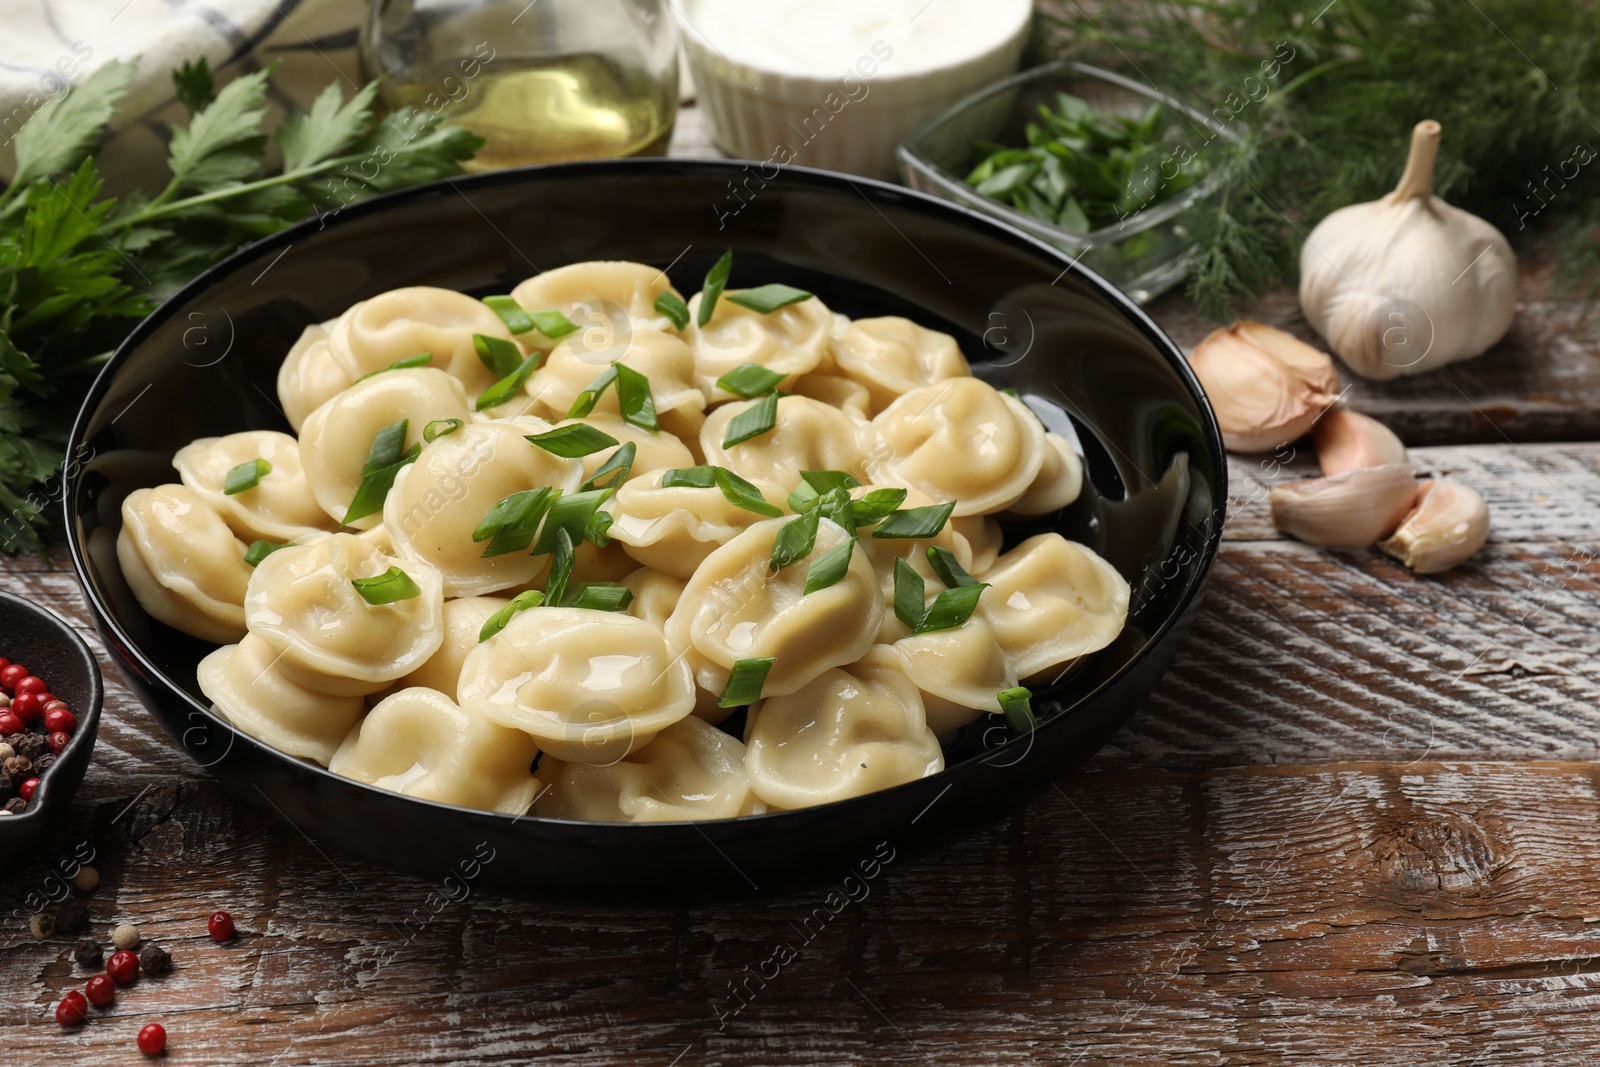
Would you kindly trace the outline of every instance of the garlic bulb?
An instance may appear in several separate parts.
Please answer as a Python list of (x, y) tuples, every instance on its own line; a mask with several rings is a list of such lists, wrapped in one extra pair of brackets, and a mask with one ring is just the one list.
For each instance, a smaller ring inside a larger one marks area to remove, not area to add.
[(1303, 436), (1337, 397), (1340, 381), (1329, 357), (1286, 333), (1256, 322), (1241, 322), (1213, 332), (1195, 346), (1189, 362), (1213, 406), (1227, 449), (1239, 452), (1265, 452)]
[(1330, 214), (1310, 234), (1301, 253), (1300, 303), (1309, 323), (1357, 374), (1383, 380), (1422, 372), (1483, 353), (1508, 331), (1515, 309), (1516, 260), (1506, 239), (1493, 225), (1432, 196), (1433, 170), (1441, 132), (1439, 123), (1428, 119), (1415, 126), (1406, 168), (1395, 190), (1380, 200), (1345, 207)]
[(1388, 539), (1380, 543), (1379, 548), (1419, 574), (1430, 574), (1446, 570), (1466, 560), (1486, 542), (1489, 529), (1489, 512), (1483, 497), (1470, 487), (1446, 477), (1421, 483), (1415, 507)]
[(1325, 413), (1313, 427), (1313, 437), (1318, 462), (1323, 474), (1330, 476), (1361, 468), (1409, 462), (1405, 446), (1394, 433), (1377, 420), (1346, 408), (1335, 408)]
[(1281, 484), (1270, 489), (1269, 500), (1273, 524), (1282, 532), (1308, 543), (1341, 548), (1368, 548), (1396, 529), (1411, 508), (1417, 489), (1412, 470), (1401, 463), (1355, 469), (1338, 475)]

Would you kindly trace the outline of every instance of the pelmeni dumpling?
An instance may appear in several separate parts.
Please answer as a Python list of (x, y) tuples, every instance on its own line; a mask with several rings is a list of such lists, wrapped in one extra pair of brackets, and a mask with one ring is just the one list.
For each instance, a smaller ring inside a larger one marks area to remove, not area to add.
[(510, 341), (513, 337), (499, 316), (479, 300), (452, 290), (417, 285), (388, 291), (361, 302), (336, 320), (330, 329), (328, 343), (334, 359), (354, 378), (385, 369), (395, 362), (429, 352), (433, 357), (428, 367), (448, 373), (462, 382), (468, 396), (475, 398), (498, 379), (474, 350), (474, 333)]
[[(962, 567), (969, 570), (972, 562), (970, 548), (966, 541), (955, 532), (952, 521), (948, 521), (936, 534), (928, 538), (879, 538), (873, 536), (871, 527), (858, 530), (859, 550), (865, 553), (879, 576), (887, 601), (892, 603), (894, 559), (898, 557), (906, 560), (919, 575), (939, 588), (937, 575), (927, 557), (928, 547), (938, 547), (951, 552)], [(931, 506), (939, 503), (916, 489), (908, 489), (899, 509), (906, 510)], [(850, 490), (850, 497), (858, 500), (877, 490), (889, 487), (868, 484)]]
[(865, 386), (871, 395), (874, 413), (881, 411), (901, 395), (952, 378), (970, 376), (970, 369), (953, 337), (944, 333), (927, 329), (903, 317), (855, 319), (832, 344), (832, 353), (839, 373)]
[(218, 643), (236, 642), (245, 632), (244, 598), (253, 571), (244, 560), (245, 547), (199, 493), (183, 485), (171, 484), (130, 492), (121, 505), (122, 528), (117, 539), (117, 554), (124, 578), (142, 607), (154, 618), (191, 636)]
[(420, 560), (438, 569), (444, 580), (446, 596), (476, 596), (520, 586), (536, 579), (549, 563), (549, 555), (530, 556), (528, 548), (484, 558), (489, 542), (473, 542), (472, 533), (495, 506), (512, 494), (551, 486), (568, 493), (577, 489), (583, 475), (579, 460), (560, 457), (525, 439), (549, 428), (542, 420), (522, 419), (469, 424), (426, 445), (417, 460), (400, 471), (383, 507), (383, 521), (402, 560)]
[(541, 786), (529, 769), (538, 752), (532, 738), (520, 731), (503, 727), (457, 706), (447, 695), (430, 688), (405, 688), (383, 699), (350, 731), (327, 766), (333, 773), (407, 796), (464, 807), (518, 816), (526, 813)]
[[(334, 525), (312, 495), (301, 465), (298, 442), (288, 435), (272, 431), (244, 431), (217, 438), (199, 438), (177, 452), (172, 462), (184, 484), (200, 495), (243, 540), (288, 541), (331, 529)], [(266, 460), (272, 467), (254, 487), (231, 495), (224, 493), (228, 474), (235, 467), (259, 459)]]
[(627, 612), (662, 629), (680, 600), (687, 583), (682, 579), (647, 567), (641, 567), (623, 579), (623, 583), (633, 595)]
[(1071, 442), (1057, 434), (1047, 432), (1045, 458), (1038, 475), (1025, 493), (1011, 504), (1007, 510), (1015, 514), (1029, 516), (1048, 514), (1073, 503), (1081, 492), (1083, 476), (1081, 460), (1072, 448)]
[[(281, 653), (280, 669), (299, 685), (337, 695), (360, 695), (375, 692), (423, 665), (441, 646), (444, 636), (442, 579), (438, 571), (423, 562), (395, 560), (354, 534), (336, 533), (305, 545), (283, 548), (266, 557), (254, 570), (245, 599), (245, 618), (250, 631)], [(419, 587), (420, 595), (382, 605), (368, 604), (352, 580), (379, 576), (397, 564)]]
[[(687, 345), (675, 335), (643, 329), (632, 332), (624, 352), (597, 356), (584, 347), (579, 333), (562, 339), (528, 381), (524, 391), (535, 400), (537, 410), (553, 419), (565, 419), (575, 400), (615, 361), (640, 372), (648, 379), (656, 414), (679, 410), (696, 415), (706, 407), (706, 395), (695, 383), (695, 360)], [(618, 390), (614, 384), (601, 395), (593, 411), (620, 417)]]
[(777, 809), (794, 809), (843, 800), (913, 781), (943, 771), (944, 763), (938, 740), (925, 721), (922, 699), (899, 657), (880, 645), (850, 666), (828, 670), (791, 695), (769, 697), (753, 708), (746, 734), (745, 768), (752, 789), (760, 799)]
[(1023, 495), (1038, 476), (1048, 448), (1042, 423), (1021, 403), (976, 378), (957, 377), (903, 394), (872, 420), (864, 465), (872, 482), (916, 488), (938, 500), (955, 500), (958, 517), (1003, 510)]
[(731, 399), (734, 395), (716, 386), (719, 377), (746, 363), (756, 363), (772, 371), (795, 377), (818, 369), (827, 352), (833, 314), (814, 296), (766, 314), (735, 304), (727, 298), (741, 291), (729, 289), (717, 302), (709, 322), (703, 327), (697, 326), (701, 295), (697, 293), (689, 302), (690, 319), (684, 335), (694, 354), (700, 386), (714, 404)]
[(462, 707), (532, 735), (541, 750), (562, 761), (606, 765), (638, 749), (667, 726), (689, 715), (695, 703), (693, 678), (686, 660), (669, 648), (660, 630), (648, 622), (620, 613), (568, 607), (538, 607), (519, 612), (501, 632), (467, 655), (457, 690)]
[(836, 584), (804, 595), (808, 566), (815, 558), (852, 536), (828, 519), (821, 520), (812, 553), (772, 574), (768, 566), (778, 531), (793, 518), (775, 518), (759, 522), (709, 555), (694, 573), (665, 629), (673, 648), (688, 650), (700, 687), (720, 694), (738, 660), (774, 657), (776, 661), (766, 676), (763, 694), (774, 697), (795, 692), (828, 669), (860, 659), (874, 643), (885, 610), (879, 582), (865, 553), (854, 549), (846, 573)]
[(784, 391), (816, 400), (843, 411), (861, 422), (869, 422), (874, 412), (870, 395), (865, 386), (846, 377), (821, 373), (810, 373), (784, 383)]
[(528, 311), (559, 310), (582, 330), (595, 330), (618, 337), (628, 328), (662, 330), (671, 328), (670, 319), (655, 310), (654, 304), (663, 292), (678, 295), (661, 269), (629, 261), (588, 261), (555, 268), (526, 279), (511, 292), (514, 300)]
[(1124, 627), (1132, 590), (1117, 570), (1094, 552), (1053, 532), (1027, 539), (1005, 554), (982, 577), (990, 586), (979, 600), (978, 611), (990, 622), (1016, 676), (1025, 680), (1111, 644)]
[(290, 350), (279, 370), (277, 378), (277, 393), (280, 405), (291, 427), (298, 432), (307, 416), (318, 407), (353, 385), (357, 376), (346, 370), (333, 355), (328, 343), (328, 333), (338, 320), (307, 326)]
[(579, 419), (563, 419), (553, 424), (558, 427), (582, 423), (591, 425), (617, 440), (619, 444), (582, 457), (583, 477), (586, 481), (620, 448), (631, 442), (635, 445), (635, 456), (630, 472), (630, 479), (655, 470), (690, 467), (698, 462), (688, 448), (674, 435), (665, 431), (651, 432), (624, 421), (620, 416), (595, 414)]
[(197, 683), (221, 717), (246, 734), (288, 755), (310, 759), (325, 767), (366, 708), (361, 696), (333, 696), (304, 687), (284, 672), (278, 650), (259, 638), (248, 634), (238, 644), (221, 647), (202, 659), (197, 668)]
[[(466, 422), (472, 416), (462, 382), (440, 370), (420, 368), (384, 372), (355, 384), (311, 413), (302, 425), (299, 443), (302, 466), (317, 502), (335, 522), (342, 523), (361, 481), (375, 435), (383, 428), (403, 419), (408, 420), (405, 448), (421, 441), (428, 422), (455, 418)], [(344, 524), (366, 530), (381, 521), (382, 515), (377, 512)]]
[[(614, 519), (608, 533), (635, 561), (686, 581), (712, 552), (764, 518), (729, 501), (718, 487), (661, 486), (666, 470), (657, 470), (632, 479), (621, 488), (607, 507)], [(756, 483), (768, 503), (781, 507), (786, 491)]]
[(663, 822), (728, 818), (764, 812), (767, 808), (750, 790), (744, 767), (745, 747), (740, 741), (691, 715), (663, 729), (650, 742), (618, 762), (600, 766), (564, 762), (542, 771), (549, 785), (534, 807), (539, 816), (587, 821), (626, 822)]
[[(903, 660), (907, 672), (921, 691), (928, 727), (938, 737), (976, 720), (982, 713), (999, 711), (998, 692), (1018, 685), (1018, 679), (985, 616), (975, 614), (959, 627), (902, 637), (888, 647)], [(985, 590), (983, 597), (993, 595), (993, 590)]]
[(843, 411), (807, 397), (787, 396), (777, 402), (775, 429), (731, 446), (723, 447), (729, 424), (735, 417), (761, 401), (753, 400), (726, 404), (710, 413), (700, 434), (700, 446), (708, 464), (727, 467), (750, 481), (781, 486), (786, 494), (800, 483), (802, 470), (839, 470), (859, 477), (862, 473), (864, 428)]
[(480, 630), (487, 621), (510, 602), (506, 597), (474, 596), (447, 600), (442, 609), (444, 636), (440, 646), (427, 661), (394, 683), (396, 690), (417, 687), (433, 689), (454, 700), (465, 657), (478, 646)]
[(995, 563), (1003, 546), (1004, 532), (999, 522), (990, 516), (982, 515), (954, 516), (949, 523), (957, 537), (966, 542), (971, 555), (971, 564), (966, 567), (973, 576), (981, 576)]

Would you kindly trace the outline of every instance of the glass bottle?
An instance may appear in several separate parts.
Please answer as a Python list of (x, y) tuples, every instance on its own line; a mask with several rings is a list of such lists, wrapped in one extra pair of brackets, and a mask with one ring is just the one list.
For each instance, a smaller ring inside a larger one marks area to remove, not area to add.
[(359, 58), (367, 78), (381, 76), (380, 102), (388, 108), (411, 106), (445, 116), (488, 141), (464, 169), (478, 171), (533, 164), (665, 152), (674, 126), (678, 100), (678, 70), (675, 29), (666, 0), (374, 0), (360, 38)]

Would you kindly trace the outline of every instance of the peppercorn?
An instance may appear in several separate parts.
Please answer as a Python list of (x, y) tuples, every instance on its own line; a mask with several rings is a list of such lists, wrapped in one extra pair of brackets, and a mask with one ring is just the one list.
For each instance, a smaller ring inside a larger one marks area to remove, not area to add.
[(112, 930), (111, 938), (113, 945), (120, 950), (126, 950), (134, 948), (140, 942), (140, 935), (136, 925), (125, 923), (117, 926)]
[(122, 950), (113, 953), (106, 964), (106, 972), (120, 984), (128, 984), (134, 981), (138, 976), (140, 963), (138, 957), (130, 951)]
[(6, 802), (2, 810), (7, 814), (18, 815), (23, 814), (26, 810), (28, 806), (28, 801), (20, 797), (14, 797)]
[(210, 918), (208, 922), (208, 930), (212, 938), (219, 942), (226, 942), (235, 936), (235, 922), (229, 913), (225, 911), (217, 911)]
[(56, 756), (50, 752), (47, 751), (32, 761), (33, 763), (33, 771), (36, 776), (41, 775), (51, 767), (56, 761)]
[(80, 932), (88, 925), (89, 911), (87, 903), (78, 898), (70, 898), (62, 903), (56, 914), (55, 921), (57, 931), (64, 934), (72, 934)]
[(103, 963), (103, 951), (100, 945), (91, 938), (83, 938), (75, 948), (73, 954), (75, 960), (81, 968), (99, 968)]
[(167, 1035), (163, 1025), (156, 1023), (151, 1023), (143, 1027), (139, 1032), (136, 1039), (137, 1047), (147, 1055), (154, 1056), (160, 1054), (167, 1046)]
[(17, 681), (11, 688), (15, 694), (31, 693), (36, 695), (46, 692), (48, 687), (42, 679), (30, 674)]
[(58, 707), (42, 715), (45, 732), (64, 732), (70, 734), (75, 730), (77, 721), (75, 715), (69, 710), (64, 707)]
[(48, 738), (41, 733), (25, 732), (14, 737), (11, 743), (18, 756), (22, 756), (32, 760), (48, 750)]
[[(48, 739), (50, 755), (58, 755), (70, 744), (71, 734), (61, 731), (49, 733)], [(40, 757), (43, 759), (48, 757)]]
[(0, 736), (16, 738), (25, 728), (25, 723), (8, 709), (0, 710)]
[(32, 759), (22, 755), (15, 755), (0, 763), (0, 773), (14, 780), (21, 780), (28, 777), (33, 768)]
[(115, 982), (110, 976), (102, 973), (90, 977), (85, 984), (85, 991), (90, 1002), (99, 1007), (106, 1007), (115, 1000)]
[(23, 678), (27, 677), (31, 672), (21, 664), (12, 663), (0, 670), (0, 686), (14, 690), (18, 682)]
[(55, 917), (48, 913), (37, 913), (30, 922), (30, 931), (35, 938), (42, 940), (49, 938), (55, 932)]
[(100, 877), (97, 870), (90, 866), (82, 866), (73, 879), (75, 887), (80, 890), (86, 892), (92, 891), (99, 885)]
[(9, 743), (0, 743), (0, 762), (10, 758), (15, 755), (15, 750)]
[(154, 943), (146, 942), (144, 946), (139, 953), (139, 958), (142, 972), (148, 975), (160, 975), (168, 973), (172, 970), (171, 954), (164, 949)]
[(55, 1009), (55, 1015), (59, 1024), (64, 1027), (71, 1027), (84, 1023), (88, 1013), (88, 1003), (83, 993), (72, 989), (66, 993)]

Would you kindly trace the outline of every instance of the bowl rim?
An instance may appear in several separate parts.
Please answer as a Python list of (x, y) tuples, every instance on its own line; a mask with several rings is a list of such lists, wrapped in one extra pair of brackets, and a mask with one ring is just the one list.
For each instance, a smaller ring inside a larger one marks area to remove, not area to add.
[[(103, 699), (103, 679), (98, 660), (88, 643), (72, 624), (53, 610), (5, 590), (0, 590), (0, 609), (16, 610), (46, 622), (66, 637), (88, 666), (88, 707), (73, 709), (78, 721), (69, 743), (55, 758), (63, 763), (76, 758), (80, 749), (92, 745), (98, 728)], [(0, 837), (4, 836), (8, 828), (23, 826), (31, 820), (41, 820), (56, 801), (53, 788), (58, 780), (47, 771), (41, 775), (35, 795), (24, 812), (0, 818)], [(66, 794), (63, 803), (73, 795), (75, 789)]]
[(948, 199), (990, 214), (1025, 232), (1051, 234), (1051, 238), (1085, 248), (1108, 246), (1165, 223), (1218, 191), (1223, 174), (1214, 170), (1181, 194), (1114, 224), (1081, 234), (1023, 213), (1002, 202), (981, 194), (923, 153), (921, 143), (943, 125), (993, 97), (1051, 77), (1069, 73), (1110, 84), (1179, 111), (1210, 130), (1213, 135), (1237, 147), (1243, 142), (1240, 135), (1190, 104), (1152, 86), (1099, 67), (1071, 60), (1057, 60), (1018, 72), (966, 96), (913, 131), (896, 148), (896, 156), (905, 174), (914, 169), (948, 195)]
[[(808, 167), (780, 164), (780, 176), (839, 193), (849, 188), (873, 204), (872, 194), (888, 203), (907, 202), (936, 213), (953, 213), (967, 224), (1040, 254), (1063, 267), (1057, 278), (1073, 273), (1129, 320), (1163, 357), (1196, 402), (1207, 450), (1216, 460), (1217, 496), (1202, 553), (1171, 611), (1134, 654), (1116, 671), (1037, 726), (1038, 731), (1055, 728), (1076, 709), (1125, 679), (1183, 620), (1202, 591), (1221, 544), (1228, 474), (1220, 428), (1206, 393), (1178, 346), (1131, 297), (1048, 242), (958, 203), (881, 180)], [(311, 217), (243, 247), (195, 277), (163, 301), (131, 330), (99, 371), (75, 417), (67, 446), (69, 455), (82, 444), (90, 422), (123, 365), (179, 307), (243, 265), (319, 231), (410, 203), (477, 188), (519, 184), (529, 179), (582, 180), (586, 175), (657, 171), (676, 175), (715, 174), (720, 178), (756, 164), (749, 160), (634, 157), (547, 164), (448, 177), (375, 196), (322, 216)], [(526, 814), (516, 816), (403, 795), (333, 773), (314, 762), (293, 757), (239, 730), (172, 680), (142, 650), (89, 582), (89, 559), (71, 512), (87, 470), (80, 465), (64, 487), (68, 549), (76, 576), (96, 622), (113, 630), (119, 653), (131, 657), (142, 675), (170, 691), (234, 742), (260, 748), (299, 772), (328, 778), (331, 783), (473, 816), (588, 831), (600, 825), (611, 831), (637, 834), (664, 827), (705, 827), (705, 820), (628, 823), (599, 823)], [(715, 825), (743, 825), (810, 813), (920, 786), (929, 779), (919, 779), (886, 789), (807, 808), (710, 820)], [(1031, 735), (1021, 735), (945, 769), (933, 778), (1031, 742)]]

